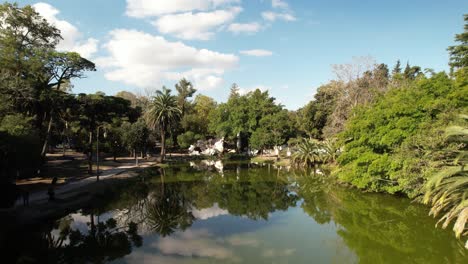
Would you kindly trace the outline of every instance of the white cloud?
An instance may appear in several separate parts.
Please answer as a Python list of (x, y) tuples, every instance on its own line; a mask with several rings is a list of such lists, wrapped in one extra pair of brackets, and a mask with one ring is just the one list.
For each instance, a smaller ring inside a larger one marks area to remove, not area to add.
[(33, 4), (33, 8), (51, 24), (58, 28), (61, 32), (63, 40), (61, 40), (57, 46), (57, 49), (63, 51), (71, 51), (78, 52), (83, 57), (90, 58), (97, 50), (98, 44), (98, 40), (93, 38), (83, 39), (83, 35), (75, 26), (68, 22), (64, 20), (60, 20), (57, 16), (60, 12), (59, 10), (50, 5), (46, 3), (41, 3)]
[(261, 25), (260, 24), (256, 22), (251, 22), (253, 23), (233, 23), (228, 27), (228, 31), (230, 31), (236, 34), (242, 33), (246, 33), (251, 34), (257, 32), (261, 29)]
[(228, 248), (222, 241), (218, 241), (211, 233), (206, 230), (192, 230), (190, 229), (183, 232), (178, 232), (169, 237), (165, 237), (152, 244), (151, 247), (156, 248), (165, 255), (173, 255), (189, 257), (200, 257), (211, 258), (221, 260), (234, 260), (236, 259), (232, 250)]
[(240, 53), (245, 55), (252, 56), (260, 57), (267, 56), (271, 56), (273, 54), (272, 52), (268, 50), (258, 49), (253, 49), (251, 50), (246, 50), (240, 51)]
[(238, 3), (241, 1), (239, 0), (162, 0), (158, 1), (140, 0), (127, 0), (126, 15), (139, 18), (161, 16), (159, 15), (169, 14), (192, 11), (204, 11), (214, 9), (221, 6)]
[(228, 214), (228, 211), (223, 209), (219, 208), (218, 204), (214, 204), (212, 207), (199, 210), (194, 208), (192, 211), (192, 213), (195, 218), (205, 220), (210, 218)]
[(171, 42), (162, 37), (135, 30), (117, 29), (110, 32), (110, 39), (104, 46), (110, 55), (96, 59), (96, 62), (99, 67), (103, 67), (106, 71), (105, 77), (110, 80), (115, 81), (119, 81), (142, 88), (153, 88), (161, 83), (165, 80), (177, 80), (184, 77), (194, 82), (197, 88), (201, 90), (213, 89), (219, 87), (223, 82), (222, 76), (226, 70), (231, 69), (237, 66), (239, 58), (232, 54), (226, 54), (204, 49), (199, 49), (186, 45), (181, 42)]
[(228, 243), (233, 246), (240, 246), (257, 247), (260, 245), (260, 241), (259, 241), (256, 239), (247, 237), (244, 235), (235, 235), (227, 239)]
[(278, 0), (272, 0), (272, 7), (275, 8), (279, 8), (288, 9), (289, 7), (288, 3), (284, 2), (286, 1)]
[(288, 248), (290, 249), (269, 249), (263, 250), (262, 255), (262, 256), (267, 257), (273, 258), (290, 256), (293, 255), (296, 251), (296, 249)]
[(232, 21), (242, 10), (239, 6), (224, 10), (217, 10), (210, 12), (204, 12), (194, 13), (190, 12), (179, 14), (171, 14), (162, 16), (152, 23), (161, 33), (168, 34), (172, 34), (179, 38), (191, 40), (193, 39), (202, 40), (209, 40), (214, 34), (212, 30)]
[(283, 13), (268, 11), (262, 12), (262, 16), (265, 20), (273, 22), (277, 20), (291, 21), (295, 21), (297, 20), (296, 18), (293, 14), (289, 13)]

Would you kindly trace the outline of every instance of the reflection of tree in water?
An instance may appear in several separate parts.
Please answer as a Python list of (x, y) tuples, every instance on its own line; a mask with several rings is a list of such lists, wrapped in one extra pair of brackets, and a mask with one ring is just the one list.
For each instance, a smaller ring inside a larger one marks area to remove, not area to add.
[(195, 219), (190, 210), (191, 206), (190, 202), (186, 197), (185, 192), (181, 189), (179, 184), (165, 184), (164, 180), (165, 173), (163, 169), (161, 169), (161, 184), (160, 188), (156, 187), (149, 197), (149, 202), (147, 203), (146, 214), (146, 223), (150, 228), (152, 230), (163, 236), (166, 236), (171, 234), (178, 229), (184, 230), (192, 225), (192, 224)]
[(338, 234), (346, 244), (358, 257), (360, 263), (467, 263), (468, 257), (463, 249), (462, 243), (452, 238), (450, 232), (434, 228), (435, 221), (428, 217), (424, 219), (426, 209), (417, 204), (412, 204), (401, 200), (401, 198), (378, 194), (365, 194), (355, 190), (336, 187), (329, 184), (323, 184), (323, 180), (317, 177), (306, 177), (299, 180), (299, 194), (304, 200), (302, 207), (317, 223), (322, 224), (332, 221), (338, 225)]
[(192, 194), (197, 209), (202, 209), (210, 207), (216, 203), (220, 208), (228, 211), (231, 215), (244, 216), (254, 220), (263, 219), (268, 219), (269, 214), (279, 210), (286, 210), (290, 207), (295, 205), (299, 198), (296, 194), (289, 192), (289, 183), (276, 177), (276, 170), (270, 173), (265, 169), (249, 169), (239, 170), (235, 167), (231, 170), (225, 170), (224, 177), (216, 177), (207, 182), (196, 182), (194, 186), (190, 189), (196, 192)]
[(134, 189), (149, 189), (147, 195), (126, 209), (122, 210), (119, 219), (125, 222), (133, 221), (140, 224), (143, 229), (166, 236), (178, 230), (184, 230), (192, 225), (195, 220), (192, 211), (210, 208), (216, 205), (221, 209), (226, 210), (232, 215), (245, 216), (251, 219), (268, 219), (270, 213), (280, 210), (287, 210), (290, 206), (294, 206), (299, 199), (297, 195), (288, 190), (289, 185), (287, 181), (277, 177), (276, 170), (269, 174), (266, 169), (238, 170), (235, 165), (232, 170), (229, 169), (225, 171), (224, 177), (215, 174), (191, 170), (183, 167), (167, 170), (160, 170), (159, 176), (154, 176), (158, 181), (153, 180), (144, 182), (150, 187), (146, 188), (139, 187)]
[(331, 188), (330, 187), (331, 185), (330, 178), (317, 175), (308, 172), (304, 172), (303, 175), (299, 175), (296, 177), (299, 188), (298, 193), (304, 200), (301, 206), (304, 211), (305, 212), (314, 219), (317, 223), (322, 224), (329, 223), (332, 219), (331, 211), (327, 205), (330, 199), (334, 198), (333, 193), (329, 192)]
[(140, 247), (142, 244), (142, 237), (137, 234), (137, 224), (131, 223), (127, 226), (118, 227), (115, 219), (110, 218), (103, 222), (98, 221), (92, 213), (86, 231), (71, 228), (74, 219), (70, 216), (63, 218), (50, 225), (44, 230), (38, 233), (18, 234), (17, 239), (21, 240), (20, 254), (15, 263), (102, 263), (123, 257), (131, 253), (133, 247)]

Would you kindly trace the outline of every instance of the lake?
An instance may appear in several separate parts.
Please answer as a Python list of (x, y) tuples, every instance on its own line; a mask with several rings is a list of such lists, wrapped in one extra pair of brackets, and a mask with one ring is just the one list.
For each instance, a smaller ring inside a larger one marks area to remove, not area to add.
[(16, 231), (8, 240), (2, 251), (12, 262), (25, 263), (272, 263), (468, 263), (468, 252), (450, 230), (435, 229), (436, 220), (429, 216), (427, 208), (408, 199), (388, 195), (367, 193), (338, 186), (323, 174), (264, 165), (245, 163), (225, 163), (210, 161), (199, 161), (158, 170), (154, 169), (145, 171), (140, 177), (117, 184), (97, 199), (94, 205), (30, 230)]

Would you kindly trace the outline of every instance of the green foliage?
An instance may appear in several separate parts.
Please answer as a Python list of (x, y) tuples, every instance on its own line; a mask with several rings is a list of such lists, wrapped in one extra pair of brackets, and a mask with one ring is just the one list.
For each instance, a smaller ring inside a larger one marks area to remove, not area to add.
[(186, 112), (190, 107), (190, 103), (187, 99), (192, 97), (193, 95), (197, 90), (193, 87), (192, 83), (183, 78), (175, 86), (177, 93), (178, 91), (177, 98), (177, 104), (179, 108), (180, 108), (182, 113), (181, 114), (182, 116), (186, 114)]
[(240, 132), (251, 134), (260, 126), (260, 121), (264, 116), (276, 113), (280, 111), (282, 107), (275, 104), (275, 98), (269, 96), (268, 91), (263, 92), (258, 89), (257, 90), (250, 92), (245, 95), (241, 96), (236, 90), (232, 91), (227, 103), (220, 104), (210, 121), (210, 128), (215, 134), (232, 138), (236, 137)]
[(297, 150), (295, 152), (292, 156), (292, 161), (296, 166), (310, 167), (315, 166), (322, 161), (321, 158), (322, 155), (320, 143), (316, 140), (310, 139), (303, 139), (301, 143), (296, 146)]
[(145, 118), (149, 126), (154, 129), (156, 128), (159, 130), (161, 137), (161, 153), (160, 160), (163, 161), (165, 156), (165, 138), (166, 134), (170, 128), (177, 124), (181, 116), (182, 112), (180, 108), (178, 107), (176, 97), (171, 94), (171, 90), (164, 87), (162, 90), (158, 90), (145, 114)]
[(334, 163), (341, 152), (340, 149), (340, 143), (335, 139), (328, 139), (321, 142), (314, 139), (310, 139), (302, 138), (300, 139), (295, 139), (289, 142), (293, 147), (294, 152), (292, 156), (292, 163), (297, 166), (308, 167), (315, 167), (319, 164), (328, 163)]
[(186, 149), (191, 145), (195, 143), (196, 143), (196, 141), (202, 138), (202, 136), (191, 131), (188, 131), (182, 134), (177, 137), (177, 141), (178, 143), (181, 148)]
[(336, 99), (337, 95), (333, 88), (335, 84), (331, 83), (331, 84), (324, 85), (318, 88), (317, 92), (314, 96), (314, 100), (309, 102), (307, 105), (297, 111), (296, 124), (297, 129), (305, 136), (312, 138), (322, 138), (323, 134), (323, 129), (327, 123), (328, 118), (333, 111), (336, 103)]
[(194, 100), (193, 105), (190, 110), (182, 117), (181, 122), (181, 126), (186, 132), (191, 131), (197, 134), (205, 136), (209, 135), (209, 122), (211, 115), (216, 111), (217, 103), (212, 98), (204, 95), (198, 94)]
[(292, 125), (289, 119), (287, 110), (283, 110), (272, 115), (266, 115), (262, 117), (259, 123), (259, 127), (252, 133), (250, 140), (250, 144), (252, 148), (258, 149), (262, 149), (271, 148), (285, 144), (287, 140), (292, 133)]
[(468, 130), (466, 123), (468, 119), (466, 115), (462, 115), (465, 120), (464, 126), (451, 126), (446, 129), (446, 141), (456, 146), (456, 149), (447, 148), (440, 150), (441, 154), (436, 159), (442, 164), (436, 173), (429, 177), (423, 188), (424, 194), (422, 201), (426, 204), (432, 205), (430, 213), (436, 217), (442, 214), (439, 221), (445, 229), (451, 222), (455, 222), (453, 229), (457, 237), (464, 235), (468, 235), (468, 227), (466, 227), (468, 219), (468, 173), (465, 168), (468, 163)]
[(151, 128), (159, 128), (163, 133), (167, 132), (167, 128), (176, 123), (180, 117), (181, 113), (181, 109), (177, 106), (176, 97), (171, 94), (171, 90), (164, 87), (162, 88), (164, 89), (156, 91), (156, 96), (154, 96), (150, 106), (146, 113), (146, 119)]
[(261, 149), (268, 148), (286, 143), (294, 133), (289, 111), (284, 110), (282, 106), (275, 103), (275, 98), (269, 96), (268, 91), (263, 92), (258, 89), (243, 95), (239, 94), (237, 86), (234, 85), (229, 98), (227, 102), (219, 105), (210, 115), (210, 121), (209, 128), (214, 134), (232, 139), (237, 138), (239, 134), (242, 140), (247, 139), (253, 148)]
[(465, 24), (464, 27), (464, 32), (456, 35), (455, 38), (456, 41), (459, 42), (459, 45), (449, 47), (448, 50), (450, 54), (450, 59), (449, 66), (450, 64), (452, 70), (457, 69), (463, 68), (468, 66), (468, 14), (465, 14), (464, 17)]
[(141, 119), (132, 124), (127, 122), (122, 125), (122, 143), (130, 150), (143, 150), (146, 146), (148, 142), (149, 132), (148, 128), (144, 120)]
[(444, 73), (440, 73), (428, 78), (422, 78), (393, 89), (371, 106), (358, 108), (354, 113), (354, 117), (347, 123), (346, 129), (340, 136), (345, 143), (345, 152), (337, 159), (341, 167), (337, 176), (343, 181), (348, 182), (360, 188), (364, 188), (374, 191), (385, 191), (390, 193), (401, 192), (411, 196), (418, 195), (421, 183), (425, 181), (427, 171), (424, 154), (418, 150), (426, 148), (439, 141), (430, 138), (437, 136), (438, 128), (445, 126), (450, 119), (449, 113), (466, 106), (466, 97), (455, 96), (462, 90), (466, 90), (466, 86), (459, 86), (457, 82), (451, 79)]

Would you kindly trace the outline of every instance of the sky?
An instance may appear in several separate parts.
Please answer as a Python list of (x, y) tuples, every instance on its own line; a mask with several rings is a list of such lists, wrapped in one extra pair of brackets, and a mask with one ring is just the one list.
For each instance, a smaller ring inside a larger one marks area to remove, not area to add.
[(226, 101), (232, 84), (236, 82), (243, 94), (257, 88), (267, 91), (288, 109), (294, 110), (304, 105), (312, 99), (318, 87), (335, 78), (331, 65), (350, 63), (357, 57), (372, 57), (377, 63), (387, 63), (391, 69), (397, 60), (437, 71), (447, 71), (448, 54), (446, 48), (454, 43), (454, 35), (463, 31), (463, 14), (468, 12), (467, 0), (394, 0), (390, 1), (354, 0), (301, 1), (297, 0), (75, 0), (49, 0), (37, 1), (23, 0), (18, 2), (20, 6), (31, 5), (52, 24), (61, 30), (63, 38), (56, 49), (78, 52), (84, 57), (96, 63), (97, 71), (88, 73), (86, 78), (73, 81), (73, 93), (93, 93), (99, 91), (111, 95), (124, 90), (148, 96), (164, 85), (171, 89), (181, 77), (190, 80), (198, 91), (221, 102)]

